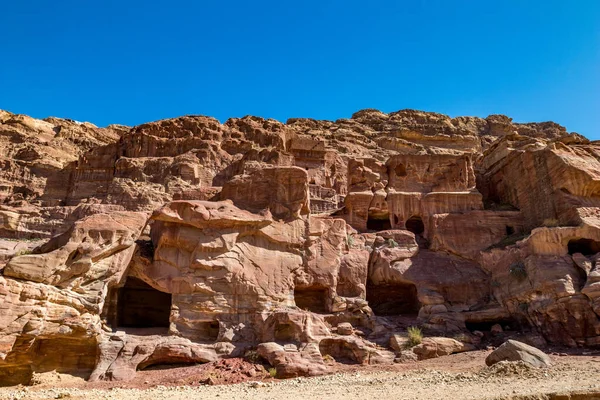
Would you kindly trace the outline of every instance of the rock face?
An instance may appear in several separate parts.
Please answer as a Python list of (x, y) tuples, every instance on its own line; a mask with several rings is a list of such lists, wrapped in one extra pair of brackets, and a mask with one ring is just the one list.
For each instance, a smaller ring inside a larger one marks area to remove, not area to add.
[[(410, 325), (421, 326), (427, 335), (467, 335), (501, 329), (533, 331), (550, 343), (573, 346), (600, 346), (600, 147), (552, 122), (518, 124), (503, 116), (449, 118), (445, 115), (408, 110), (387, 114), (374, 110), (361, 110), (348, 119), (325, 121), (290, 119), (285, 124), (252, 116), (220, 122), (205, 116), (188, 116), (136, 126), (98, 128), (90, 124), (52, 118), (40, 120), (0, 111), (0, 371), (0, 384), (26, 383), (34, 372), (54, 371), (79, 374), (93, 380), (131, 378), (136, 370), (157, 364), (212, 361), (254, 352), (272, 365), (280, 377), (321, 374), (328, 370), (323, 358), (354, 364), (394, 362), (394, 351), (384, 348)], [(422, 359), (472, 348), (450, 338), (426, 338), (416, 351)]]

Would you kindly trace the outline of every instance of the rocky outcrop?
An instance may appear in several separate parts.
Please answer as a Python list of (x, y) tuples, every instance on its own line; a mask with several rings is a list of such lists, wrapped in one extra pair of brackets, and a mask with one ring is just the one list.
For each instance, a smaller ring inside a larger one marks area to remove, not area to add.
[[(130, 380), (136, 370), (157, 364), (205, 362), (252, 353), (274, 366), (279, 377), (323, 374), (330, 362), (357, 364), (387, 363), (395, 360), (433, 357), (471, 349), (483, 337), (506, 330), (531, 331), (550, 343), (574, 346), (600, 346), (600, 186), (598, 145), (553, 123), (518, 124), (503, 116), (452, 118), (439, 114), (408, 110), (387, 114), (365, 109), (335, 122), (293, 118), (284, 123), (252, 116), (221, 122), (209, 117), (187, 116), (130, 127), (104, 127), (53, 118), (42, 120), (0, 112), (0, 217), (0, 384), (26, 383), (33, 373), (54, 370), (79, 374), (90, 379)], [(428, 337), (408, 355), (396, 339), (410, 326), (420, 326)], [(466, 344), (442, 335), (471, 338)]]
[(135, 242), (146, 222), (145, 214), (131, 212), (122, 212), (111, 215), (97, 214), (83, 219), (74, 224), (68, 231), (33, 249), (32, 254), (20, 255), (12, 258), (3, 269), (0, 278), (0, 383), (27, 382), (33, 372), (55, 370), (78, 374), (89, 374), (95, 365), (99, 342), (103, 331), (101, 316), (107, 292), (121, 281), (132, 257), (135, 247)]
[(269, 167), (259, 168), (245, 174), (236, 175), (223, 186), (220, 196), (223, 199), (231, 199), (238, 207), (255, 212), (260, 212), (267, 209), (275, 219), (290, 220), (296, 219), (303, 215), (310, 214), (308, 184), (308, 176), (305, 170), (297, 167)]

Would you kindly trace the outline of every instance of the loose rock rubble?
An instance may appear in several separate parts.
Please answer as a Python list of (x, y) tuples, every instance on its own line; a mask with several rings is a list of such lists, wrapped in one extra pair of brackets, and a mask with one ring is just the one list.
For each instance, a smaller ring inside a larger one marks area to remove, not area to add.
[(0, 399), (35, 399), (58, 398), (83, 399), (135, 399), (142, 398), (165, 399), (215, 398), (255, 399), (275, 399), (288, 398), (293, 400), (306, 398), (327, 399), (370, 399), (383, 398), (424, 399), (438, 398), (453, 399), (512, 399), (517, 398), (540, 399), (559, 399), (577, 395), (579, 399), (593, 399), (600, 395), (600, 383), (596, 380), (600, 369), (600, 357), (562, 357), (551, 369), (538, 369), (522, 362), (501, 362), (489, 367), (481, 367), (486, 353), (474, 352), (448, 356), (444, 359), (425, 361), (417, 367), (392, 371), (377, 371), (369, 370), (346, 372), (311, 378), (294, 378), (285, 380), (249, 381), (240, 384), (209, 386), (205, 385), (191, 386), (119, 387), (99, 389), (26, 387), (10, 389), (0, 389)]

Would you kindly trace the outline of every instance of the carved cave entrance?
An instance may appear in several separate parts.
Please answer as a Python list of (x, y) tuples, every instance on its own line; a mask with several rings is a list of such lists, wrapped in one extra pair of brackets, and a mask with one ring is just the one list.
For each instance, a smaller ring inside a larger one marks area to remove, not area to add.
[(580, 253), (586, 256), (592, 255), (600, 252), (600, 242), (589, 239), (573, 239), (568, 242), (568, 252), (571, 256), (576, 253)]
[(400, 177), (404, 177), (407, 176), (407, 170), (405, 165), (401, 163), (395, 167), (395, 172), (396, 176)]
[(155, 289), (141, 280), (133, 277), (128, 277), (124, 286), (118, 290), (117, 301), (117, 313), (116, 318), (118, 327), (131, 328), (158, 328), (166, 330), (169, 326), (169, 322), (172, 300), (171, 294), (162, 292)]
[(421, 217), (417, 216), (412, 216), (407, 220), (405, 224), (406, 230), (410, 231), (416, 235), (421, 235), (424, 231), (424, 225), (422, 220)]
[(369, 214), (367, 222), (367, 230), (372, 231), (379, 231), (388, 230), (392, 229), (391, 223), (388, 214)]
[(317, 313), (327, 313), (328, 309), (327, 305), (328, 293), (328, 288), (319, 288), (310, 287), (306, 288), (294, 288), (294, 299), (297, 307), (301, 309)]
[(220, 329), (220, 325), (218, 321), (214, 320), (215, 321), (211, 321), (199, 322), (195, 324), (196, 328), (196, 333), (199, 340), (209, 342), (214, 342), (218, 340)]
[(414, 315), (418, 314), (421, 305), (418, 299), (417, 290), (416, 286), (411, 283), (398, 283), (375, 285), (369, 283), (367, 286), (366, 298), (375, 315), (382, 316), (405, 315)]

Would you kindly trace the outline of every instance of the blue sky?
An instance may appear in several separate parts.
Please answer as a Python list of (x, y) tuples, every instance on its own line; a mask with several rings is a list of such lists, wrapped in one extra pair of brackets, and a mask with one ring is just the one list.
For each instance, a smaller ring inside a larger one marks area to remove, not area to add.
[(600, 0), (497, 0), (359, 1), (355, 0), (253, 1), (128, 1), (32, 0), (3, 2), (0, 17), (0, 108), (41, 118), (52, 115), (93, 122), (101, 127), (114, 122), (129, 125), (186, 114), (208, 114), (222, 120), (252, 114), (284, 121), (291, 116), (325, 119), (345, 118), (362, 108), (376, 108), (388, 112), (410, 107), (453, 115), (507, 114), (519, 122), (553, 120), (592, 139), (600, 139)]

